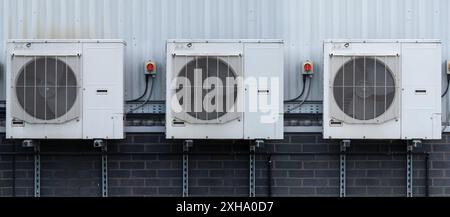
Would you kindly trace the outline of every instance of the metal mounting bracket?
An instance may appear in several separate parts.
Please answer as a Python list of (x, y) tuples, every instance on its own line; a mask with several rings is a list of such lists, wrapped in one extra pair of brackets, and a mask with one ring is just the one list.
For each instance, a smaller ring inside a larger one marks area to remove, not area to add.
[(93, 148), (100, 148), (104, 149), (102, 148), (107, 144), (105, 144), (104, 140), (94, 140), (93, 146), (95, 147)]
[(407, 197), (413, 197), (413, 190), (414, 192), (413, 185), (413, 162), (414, 164), (413, 157), (413, 153), (416, 148), (418, 148), (422, 147), (422, 141), (420, 140), (414, 140), (412, 141), (407, 143), (407, 175), (407, 184), (406, 182), (407, 190)]
[(346, 197), (346, 153), (348, 149), (349, 149), (351, 144), (351, 140), (344, 140), (341, 142), (340, 149), (341, 152), (340, 157), (340, 197)]
[(261, 149), (265, 148), (265, 144), (264, 140), (256, 140), (255, 143), (255, 148), (257, 148), (253, 151), (256, 151), (256, 149)]
[(40, 148), (40, 144), (38, 143), (34, 143), (34, 142), (30, 140), (31, 142), (29, 143), (33, 144), (32, 147), (34, 147), (34, 197), (40, 197), (41, 195), (41, 167)]
[(25, 148), (31, 148), (35, 147), (35, 144), (33, 140), (26, 140), (22, 141), (22, 147)]
[(183, 172), (182, 176), (183, 188), (182, 196), (184, 197), (188, 197), (189, 195), (189, 152), (191, 148), (192, 148), (194, 143), (193, 140), (185, 140), (183, 144), (183, 159), (182, 166)]
[(259, 148), (263, 148), (265, 143), (264, 140), (256, 140), (255, 143), (251, 143), (249, 149), (250, 147), (249, 162), (249, 197), (255, 197), (256, 195), (256, 149)]
[(101, 156), (101, 179), (102, 197), (108, 197), (108, 155), (107, 150), (108, 152), (107, 146), (107, 142), (106, 142), (103, 140), (94, 140), (94, 147), (96, 148), (100, 148), (102, 153)]
[(349, 147), (350, 149), (351, 144), (351, 140), (343, 140), (340, 145), (340, 148), (341, 152), (346, 152)]

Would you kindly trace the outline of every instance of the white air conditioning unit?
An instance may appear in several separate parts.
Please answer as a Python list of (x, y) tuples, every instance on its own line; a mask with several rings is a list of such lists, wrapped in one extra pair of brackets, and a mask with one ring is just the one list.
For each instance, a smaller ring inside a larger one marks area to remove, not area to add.
[(333, 40), (324, 42), (324, 139), (391, 139), (414, 140), (426, 140), (441, 139), (442, 130), (441, 95), (442, 62), (440, 41), (428, 40)]
[(6, 133), (8, 138), (13, 139), (124, 139), (124, 133), (124, 42), (117, 40), (10, 40), (7, 45), (7, 71), (6, 75), (7, 89)]
[(167, 62), (166, 135), (168, 139), (241, 139), (246, 140), (261, 139), (266, 140), (283, 139), (283, 100), (284, 48), (282, 40), (169, 40), (167, 46)]

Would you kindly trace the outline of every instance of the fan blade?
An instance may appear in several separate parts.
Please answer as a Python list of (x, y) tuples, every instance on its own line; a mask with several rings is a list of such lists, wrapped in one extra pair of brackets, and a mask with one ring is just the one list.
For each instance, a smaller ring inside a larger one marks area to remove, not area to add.
[[(42, 120), (45, 120), (45, 110), (46, 106), (45, 101), (46, 101), (44, 97), (39, 94), (36, 94), (36, 104), (35, 106), (36, 110), (35, 117)], [(40, 91), (36, 91), (37, 93)]]
[(351, 103), (354, 103), (355, 110), (353, 112), (355, 118), (359, 120), (364, 120), (364, 116), (365, 112), (364, 109), (365, 105), (364, 104), (365, 100), (358, 97), (355, 97), (353, 102)]
[(56, 104), (57, 101), (55, 97), (56, 96), (47, 98), (46, 103), (46, 114), (47, 120), (51, 120), (56, 118), (56, 111), (57, 113)]
[[(343, 98), (344, 100), (342, 108), (344, 109), (344, 113), (345, 113), (350, 116), (353, 117), (354, 111), (354, 92), (352, 91), (344, 91), (345, 93)], [(353, 89), (352, 87), (351, 89)]]

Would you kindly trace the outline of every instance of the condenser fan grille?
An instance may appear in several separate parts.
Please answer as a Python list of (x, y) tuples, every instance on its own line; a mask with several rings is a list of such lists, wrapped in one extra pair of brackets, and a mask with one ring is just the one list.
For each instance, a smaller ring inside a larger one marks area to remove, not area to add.
[(375, 120), (387, 112), (394, 103), (397, 89), (396, 86), (395, 76), (382, 57), (369, 57), (365, 56), (361, 57), (342, 58), (342, 63), (337, 70), (332, 86), (332, 90), (335, 101), (340, 110), (348, 116), (356, 120), (362, 121)]
[[(183, 78), (187, 80), (189, 85), (185, 86), (181, 85), (176, 91), (180, 105), (183, 105), (183, 110), (193, 119), (204, 121), (218, 120), (226, 115), (232, 109), (236, 102), (238, 95), (238, 86), (235, 82), (230, 84), (230, 81), (235, 81), (237, 77), (237, 73), (229, 63), (230, 57), (220, 57), (209, 56), (205, 57), (191, 57), (193, 58), (184, 57), (185, 59), (184, 65), (178, 73), (178, 79)], [(185, 93), (189, 91), (189, 95)]]
[(68, 113), (74, 106), (76, 102), (78, 93), (78, 87), (76, 75), (72, 68), (65, 62), (65, 58), (53, 57), (33, 57), (30, 61), (26, 62), (22, 68), (18, 72), (16, 77), (15, 90), (18, 102), (21, 108), (30, 116), (36, 119), (44, 121), (51, 121), (62, 117)]

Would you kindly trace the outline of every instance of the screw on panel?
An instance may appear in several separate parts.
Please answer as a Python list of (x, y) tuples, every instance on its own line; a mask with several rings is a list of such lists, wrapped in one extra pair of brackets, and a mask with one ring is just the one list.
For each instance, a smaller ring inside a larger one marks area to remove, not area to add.
[(183, 144), (183, 160), (182, 164), (183, 164), (182, 168), (183, 172), (182, 176), (183, 180), (182, 179), (183, 184), (182, 188), (183, 188), (182, 196), (184, 197), (188, 197), (189, 195), (189, 152), (190, 150), (193, 146), (193, 140), (185, 140)]
[(351, 141), (349, 140), (343, 140), (341, 143), (340, 152), (341, 150), (340, 159), (340, 197), (346, 197), (346, 153), (351, 144)]

